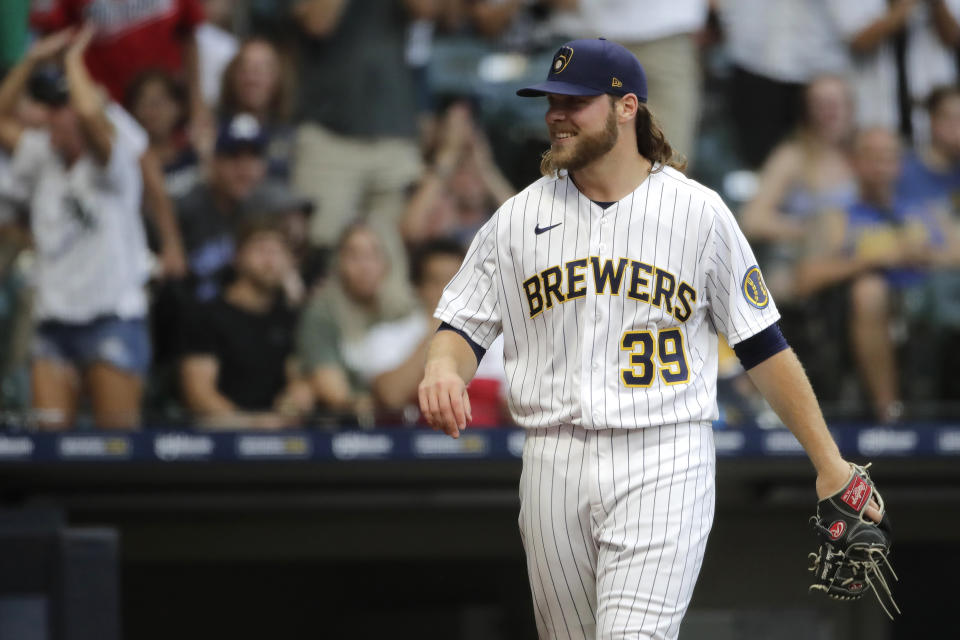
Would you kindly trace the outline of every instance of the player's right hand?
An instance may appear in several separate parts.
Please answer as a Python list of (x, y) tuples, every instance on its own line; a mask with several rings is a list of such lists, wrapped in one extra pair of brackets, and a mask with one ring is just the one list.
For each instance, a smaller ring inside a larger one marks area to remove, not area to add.
[[(847, 486), (852, 478), (853, 468), (851, 463), (838, 457), (829, 467), (819, 470), (816, 481), (817, 500), (823, 500), (835, 494)], [(872, 497), (865, 511), (865, 515), (874, 522), (879, 523), (883, 515), (878, 502)]]
[(454, 370), (452, 366), (442, 360), (434, 360), (427, 363), (425, 375), (418, 388), (418, 392), (421, 412), (434, 430), (441, 430), (454, 438), (458, 438), (461, 431), (465, 429), (472, 416), (469, 398), (464, 381)]

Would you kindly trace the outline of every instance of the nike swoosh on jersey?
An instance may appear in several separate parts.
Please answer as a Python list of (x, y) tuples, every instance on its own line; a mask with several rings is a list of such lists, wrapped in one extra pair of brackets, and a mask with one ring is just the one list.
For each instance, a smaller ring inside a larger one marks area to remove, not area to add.
[(534, 231), (538, 235), (546, 232), (556, 227), (561, 225), (563, 223), (557, 223), (547, 227), (540, 227), (538, 223)]

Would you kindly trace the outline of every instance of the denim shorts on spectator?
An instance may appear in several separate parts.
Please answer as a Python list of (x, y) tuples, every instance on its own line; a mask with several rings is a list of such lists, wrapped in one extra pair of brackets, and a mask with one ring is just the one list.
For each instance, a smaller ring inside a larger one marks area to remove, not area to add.
[(33, 358), (68, 362), (82, 370), (97, 362), (104, 362), (126, 372), (145, 377), (150, 364), (151, 350), (147, 325), (145, 319), (124, 319), (114, 316), (102, 316), (85, 323), (66, 323), (55, 321), (42, 321), (37, 328), (32, 349)]

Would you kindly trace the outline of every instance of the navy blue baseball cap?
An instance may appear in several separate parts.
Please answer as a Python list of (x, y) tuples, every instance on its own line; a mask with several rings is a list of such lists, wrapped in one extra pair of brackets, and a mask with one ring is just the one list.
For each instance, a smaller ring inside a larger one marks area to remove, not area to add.
[(633, 92), (641, 102), (647, 102), (647, 86), (645, 72), (636, 57), (626, 47), (602, 38), (574, 40), (563, 45), (554, 56), (546, 81), (517, 90), (517, 95), (524, 97), (537, 97), (549, 94), (592, 96), (607, 94), (622, 96)]
[(230, 155), (244, 151), (251, 151), (258, 154), (265, 153), (270, 137), (254, 116), (245, 112), (234, 116), (220, 127), (215, 144), (215, 152), (219, 154)]

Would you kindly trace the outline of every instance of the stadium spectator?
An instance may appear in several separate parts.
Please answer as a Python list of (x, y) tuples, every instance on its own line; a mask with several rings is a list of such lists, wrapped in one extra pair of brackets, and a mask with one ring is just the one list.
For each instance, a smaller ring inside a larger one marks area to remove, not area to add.
[(844, 209), (856, 199), (856, 185), (848, 157), (848, 147), (853, 129), (853, 107), (850, 89), (842, 78), (835, 76), (820, 76), (807, 86), (803, 95), (803, 119), (795, 134), (777, 146), (762, 168), (757, 194), (743, 209), (741, 222), (744, 232), (751, 241), (763, 243), (763, 269), (765, 281), (780, 307), (797, 301), (793, 286), (794, 267), (811, 219), (825, 210)]
[(956, 233), (936, 211), (905, 201), (896, 191), (900, 170), (900, 141), (889, 129), (869, 127), (856, 136), (853, 149), (853, 164), (859, 187), (859, 200), (844, 211), (823, 214), (809, 234), (808, 257), (799, 265), (797, 285), (800, 291), (811, 293), (837, 283), (850, 283), (849, 335), (853, 353), (875, 417), (883, 422), (896, 421), (903, 413), (903, 404), (891, 325), (897, 301), (906, 290), (922, 286), (931, 269), (954, 266), (960, 263)]
[(930, 142), (916, 151), (908, 151), (904, 158), (902, 174), (897, 191), (907, 200), (925, 202), (934, 206), (944, 207), (950, 211), (955, 221), (960, 221), (960, 87), (953, 85), (938, 88), (932, 92), (926, 102), (930, 125)]
[(387, 302), (386, 281), (390, 265), (379, 236), (372, 228), (361, 223), (355, 223), (345, 229), (337, 246), (331, 277), (309, 302), (301, 318), (298, 330), (297, 353), (318, 402), (331, 411), (366, 413), (372, 408), (368, 389), (363, 383), (360, 372), (363, 368), (363, 345), (371, 326), (378, 323), (397, 319), (409, 311), (409, 301), (404, 307)]
[(927, 125), (921, 104), (936, 86), (957, 81), (957, 49), (960, 44), (960, 0), (863, 0), (856, 2), (841, 0), (828, 0), (838, 29), (843, 34), (851, 52), (852, 72), (851, 79), (855, 90), (858, 122), (861, 126), (882, 126), (898, 130), (909, 138), (916, 133), (919, 140), (927, 140)]
[(295, 310), (288, 305), (283, 292), (284, 283), (295, 268), (283, 231), (275, 217), (263, 219), (254, 218), (246, 222), (237, 237), (233, 280), (216, 299), (204, 305), (186, 327), (184, 339), (184, 356), (180, 368), (182, 392), (186, 407), (198, 417), (202, 425), (211, 428), (281, 428), (298, 424), (314, 407), (309, 384), (300, 379), (293, 357), (294, 351)]
[(552, 18), (557, 34), (578, 38), (589, 37), (605, 37), (623, 44), (640, 60), (646, 73), (651, 111), (656, 114), (672, 147), (690, 159), (695, 151), (695, 132), (700, 114), (701, 94), (701, 71), (698, 48), (694, 35), (705, 26), (708, 12), (708, 0), (648, 0), (644, 3), (633, 0), (556, 0), (553, 4), (566, 11), (558, 11)]
[(409, 186), (419, 178), (422, 170), (418, 141), (416, 85), (405, 57), (407, 29), (413, 20), (434, 18), (437, 0), (384, 0), (372, 3), (347, 0), (304, 0), (293, 4), (292, 15), (297, 25), (297, 84), (300, 92), (295, 113), (299, 122), (294, 149), (293, 183), (297, 190), (313, 199), (317, 209), (310, 224), (313, 243), (331, 247), (347, 225), (362, 217), (376, 230), (394, 268), (390, 286), (398, 290), (409, 287), (405, 274), (406, 254), (398, 229)]
[(740, 160), (749, 167), (759, 167), (768, 157), (774, 148), (801, 123), (804, 86), (819, 74), (841, 74), (848, 71), (850, 63), (846, 44), (831, 11), (830, 0), (717, 0), (716, 4), (729, 56), (733, 66), (728, 95)]
[[(156, 244), (150, 247), (158, 253), (153, 275), (159, 279), (180, 278), (186, 273), (186, 262), (173, 204), (166, 190), (160, 161), (149, 147), (148, 134), (126, 110), (118, 104), (109, 100), (104, 103), (104, 111), (111, 124), (121, 132), (138, 155), (143, 185), (143, 209), (149, 223)], [(49, 119), (49, 109), (43, 103), (56, 103), (62, 96), (63, 73), (55, 66), (48, 66), (39, 70), (32, 76), (28, 85), (28, 93), (32, 96), (21, 100), (21, 116), (27, 116), (32, 125), (21, 117), (21, 121), (28, 126), (45, 127)]]
[(476, 232), (500, 205), (516, 192), (494, 162), (486, 137), (474, 122), (466, 103), (453, 103), (446, 111), (436, 139), (437, 148), (432, 153), (432, 160), (409, 200), (401, 222), (401, 232), (408, 245), (415, 245), (430, 238), (455, 237), (467, 245)]
[[(403, 318), (373, 326), (363, 345), (365, 355), (361, 361), (361, 375), (370, 387), (379, 406), (389, 411), (397, 412), (417, 404), (417, 388), (425, 362), (428, 342), (440, 324), (432, 317), (444, 288), (458, 270), (465, 254), (462, 245), (454, 240), (438, 239), (427, 242), (415, 251), (411, 261), (411, 279), (419, 307)], [(471, 426), (497, 426), (509, 421), (504, 405), (503, 342), (500, 336), (481, 360), (477, 371), (468, 388), (473, 418)]]
[(192, 297), (198, 300), (211, 300), (219, 291), (223, 276), (233, 257), (235, 234), (243, 220), (253, 214), (280, 214), (305, 209), (309, 202), (292, 194), (284, 185), (266, 180), (268, 135), (251, 114), (238, 114), (221, 126), (207, 180), (199, 184), (188, 194), (177, 201), (177, 209), (190, 268)]
[(183, 134), (187, 111), (186, 95), (180, 84), (169, 74), (163, 71), (156, 70), (142, 73), (135, 78), (128, 88), (126, 102), (128, 109), (147, 133), (149, 140), (149, 148), (161, 164), (166, 192), (171, 198), (179, 198), (194, 188), (199, 181), (201, 176), (199, 156)]
[[(38, 323), (33, 348), (32, 382), (33, 402), (41, 426), (64, 429), (74, 423), (81, 387), (87, 389), (97, 425), (110, 428), (130, 428), (137, 425), (144, 377), (151, 355), (145, 319), (147, 303), (144, 287), (148, 274), (148, 255), (140, 210), (143, 189), (137, 145), (129, 130), (109, 117), (99, 92), (85, 68), (83, 55), (94, 34), (87, 26), (78, 32), (62, 30), (37, 42), (0, 85), (0, 145), (13, 153), (10, 180), (26, 188), (37, 260), (35, 314)], [(62, 55), (66, 81), (51, 86), (59, 90), (46, 96), (50, 107), (47, 130), (25, 130), (12, 115), (31, 73), (38, 64)]]
[(140, 72), (150, 69), (162, 69), (180, 77), (187, 85), (190, 105), (189, 120), (195, 144), (212, 137), (213, 119), (202, 97), (195, 30), (204, 18), (200, 0), (170, 0), (166, 2), (145, 2), (138, 0), (48, 0), (32, 4), (31, 24), (42, 33), (90, 23), (98, 32), (86, 55), (86, 62), (93, 78), (106, 87), (115, 101), (122, 102), (128, 85)]
[(219, 108), (222, 118), (229, 118), (239, 113), (248, 113), (254, 116), (270, 134), (270, 144), (268, 148), (268, 173), (271, 177), (285, 181), (289, 179), (294, 130), (290, 121), (293, 96), (293, 79), (287, 62), (273, 43), (266, 39), (257, 37), (245, 41), (227, 66), (222, 78), (222, 86)]

